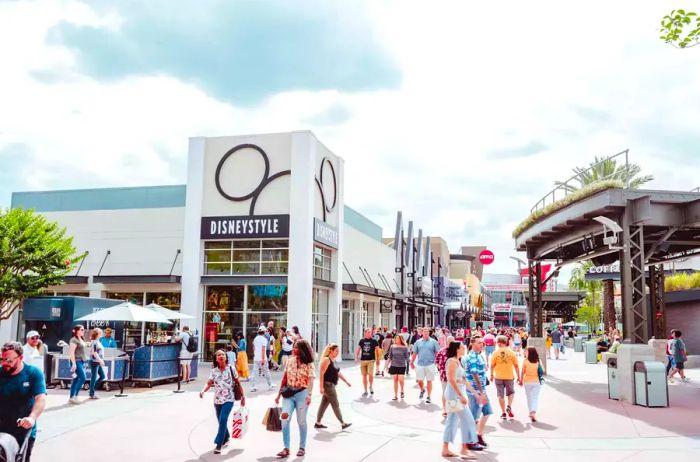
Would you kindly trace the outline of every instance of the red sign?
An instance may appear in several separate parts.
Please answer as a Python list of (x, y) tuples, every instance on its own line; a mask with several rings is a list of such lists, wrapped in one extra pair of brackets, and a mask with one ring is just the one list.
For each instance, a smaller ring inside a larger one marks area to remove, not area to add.
[(493, 252), (489, 250), (483, 250), (479, 255), (479, 261), (484, 265), (488, 265), (494, 262), (495, 257)]

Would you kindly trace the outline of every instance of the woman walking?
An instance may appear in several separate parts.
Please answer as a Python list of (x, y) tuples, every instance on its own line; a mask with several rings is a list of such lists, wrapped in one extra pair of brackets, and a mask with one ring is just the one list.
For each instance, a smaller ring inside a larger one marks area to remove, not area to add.
[(284, 449), (277, 454), (277, 458), (287, 458), (290, 454), (290, 420), (296, 409), (297, 415), (297, 421), (300, 433), (300, 447), (296, 455), (302, 458), (305, 454), (305, 449), (307, 433), (307, 416), (308, 408), (311, 402), (311, 395), (313, 387), (314, 371), (314, 356), (313, 351), (308, 341), (302, 339), (295, 342), (292, 355), (288, 360), (281, 383), (280, 389), (274, 403), (279, 404), (280, 396), (284, 395), (281, 415)]
[(446, 407), (448, 414), (443, 435), (442, 457), (454, 457), (458, 455), (450, 451), (449, 444), (454, 442), (458, 425), (460, 429), (463, 448), (460, 454), (463, 458), (475, 460), (476, 456), (471, 453), (470, 449), (477, 450), (483, 450), (483, 446), (477, 443), (477, 433), (474, 419), (468, 407), (468, 399), (464, 390), (465, 386), (481, 405), (486, 403), (486, 397), (481, 395), (465, 378), (466, 374), (461, 362), (466, 350), (465, 344), (455, 341), (448, 346), (446, 367), (447, 371), (447, 385), (445, 393)]
[(535, 347), (531, 346), (527, 348), (527, 353), (522, 366), (519, 379), (519, 385), (524, 386), (525, 390), (529, 412), (529, 416), (532, 422), (536, 422), (536, 414), (538, 406), (539, 396), (541, 386), (539, 370), (540, 364), (539, 357)]
[(99, 340), (103, 335), (103, 331), (98, 328), (94, 328), (90, 335), (91, 341), (89, 346), (90, 356), (90, 363), (91, 377), (89, 391), (89, 399), (100, 399), (96, 394), (96, 389), (100, 384), (106, 380), (104, 357), (104, 348), (102, 344)]
[(233, 409), (235, 402), (235, 389), (237, 388), (241, 396), (241, 407), (245, 406), (245, 397), (243, 393), (243, 389), (238, 381), (237, 375), (232, 365), (229, 365), (227, 354), (224, 350), (216, 350), (213, 366), (206, 385), (200, 393), (200, 398), (203, 398), (205, 393), (214, 386), (214, 405), (218, 426), (218, 430), (214, 440), (215, 445), (214, 454), (220, 454), (222, 447), (228, 443), (230, 438), (230, 434), (228, 430), (228, 418)]
[(294, 341), (294, 337), (292, 332), (288, 331), (285, 327), (281, 327), (280, 344), (281, 345), (280, 352), (280, 363), (283, 369), (285, 368), (288, 360), (292, 353)]
[(397, 395), (399, 387), (401, 391), (401, 399), (404, 398), (405, 375), (407, 371), (409, 358), (410, 354), (403, 336), (397, 335), (394, 340), (394, 344), (390, 347), (389, 351), (388, 362), (390, 362), (389, 373), (393, 377), (394, 401), (399, 400)]
[(247, 353), (247, 343), (241, 331), (235, 334), (234, 339), (238, 348), (236, 352), (236, 369), (238, 376), (242, 380), (248, 380), (249, 378), (248, 358)]
[(80, 404), (81, 402), (77, 396), (86, 380), (85, 367), (85, 363), (88, 359), (87, 352), (88, 346), (83, 339), (85, 328), (81, 325), (75, 325), (72, 331), (72, 337), (69, 342), (69, 355), (71, 367), (71, 371), (73, 378), (70, 389), (70, 393), (69, 404)]
[(389, 366), (389, 362), (388, 357), (389, 351), (394, 341), (394, 336), (390, 331), (386, 336), (382, 342), (381, 347), (384, 353), (383, 354), (385, 362), (384, 367), (382, 373), (382, 377), (387, 371)]
[(339, 379), (343, 380), (348, 386), (352, 386), (341, 373), (336, 361), (340, 351), (337, 344), (331, 343), (323, 351), (319, 369), (319, 374), (320, 392), (323, 397), (318, 410), (316, 422), (313, 428), (320, 429), (328, 428), (320, 422), (330, 404), (336, 417), (341, 424), (343, 430), (352, 424), (344, 422), (337, 397), (336, 388)]

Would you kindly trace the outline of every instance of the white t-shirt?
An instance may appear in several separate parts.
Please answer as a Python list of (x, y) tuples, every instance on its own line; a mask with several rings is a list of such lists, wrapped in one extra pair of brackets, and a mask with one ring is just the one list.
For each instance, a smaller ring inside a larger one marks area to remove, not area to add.
[(179, 336), (181, 340), (181, 350), (183, 350), (183, 352), (188, 352), (187, 347), (188, 344), (190, 339), (190, 335), (188, 331), (182, 331), (179, 335)]
[(269, 344), (268, 340), (266, 339), (265, 335), (256, 335), (256, 336), (253, 342), (254, 350), (254, 361), (261, 361), (267, 357), (265, 356), (260, 356), (263, 349), (267, 351)]
[(281, 339), (281, 347), (283, 351), (287, 352), (291, 352), (293, 349), (293, 345), (294, 341), (292, 337), (290, 336), (283, 336)]
[(44, 372), (44, 358), (42, 354), (35, 348), (27, 344), (23, 345), (23, 363), (37, 367), (40, 371)]

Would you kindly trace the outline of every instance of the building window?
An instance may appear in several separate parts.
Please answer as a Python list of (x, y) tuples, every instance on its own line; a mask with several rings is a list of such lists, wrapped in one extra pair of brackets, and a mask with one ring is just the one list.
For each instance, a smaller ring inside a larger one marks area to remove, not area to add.
[(320, 352), (327, 345), (328, 331), (328, 317), (329, 291), (324, 289), (313, 289), (312, 296), (312, 317), (311, 344), (315, 351)]
[(286, 275), (288, 271), (288, 240), (259, 240), (205, 241), (204, 275)]
[(327, 281), (331, 281), (331, 266), (332, 259), (331, 250), (318, 246), (314, 246), (314, 258), (313, 262), (314, 270), (314, 278)]
[(150, 293), (146, 293), (146, 304), (154, 303), (161, 306), (172, 310), (179, 311), (181, 302), (181, 296), (180, 292), (174, 292), (152, 293), (148, 292)]

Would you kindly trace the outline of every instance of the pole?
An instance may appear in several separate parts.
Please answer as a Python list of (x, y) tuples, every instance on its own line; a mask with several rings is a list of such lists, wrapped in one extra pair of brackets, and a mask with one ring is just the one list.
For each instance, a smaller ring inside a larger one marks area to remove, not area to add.
[[(177, 384), (177, 389), (172, 392), (175, 393), (183, 393), (186, 391), (181, 389), (182, 370), (182, 366), (181, 362), (179, 362), (179, 372)], [(177, 360), (180, 361), (179, 359)]]
[[(124, 353), (118, 357), (127, 357), (127, 360), (124, 361), (122, 377), (120, 383), (120, 393), (115, 395), (115, 397), (127, 397), (128, 395), (124, 393), (124, 383), (127, 369), (130, 363), (130, 358), (129, 360), (128, 354)], [(116, 366), (117, 362), (115, 359), (115, 364)]]

